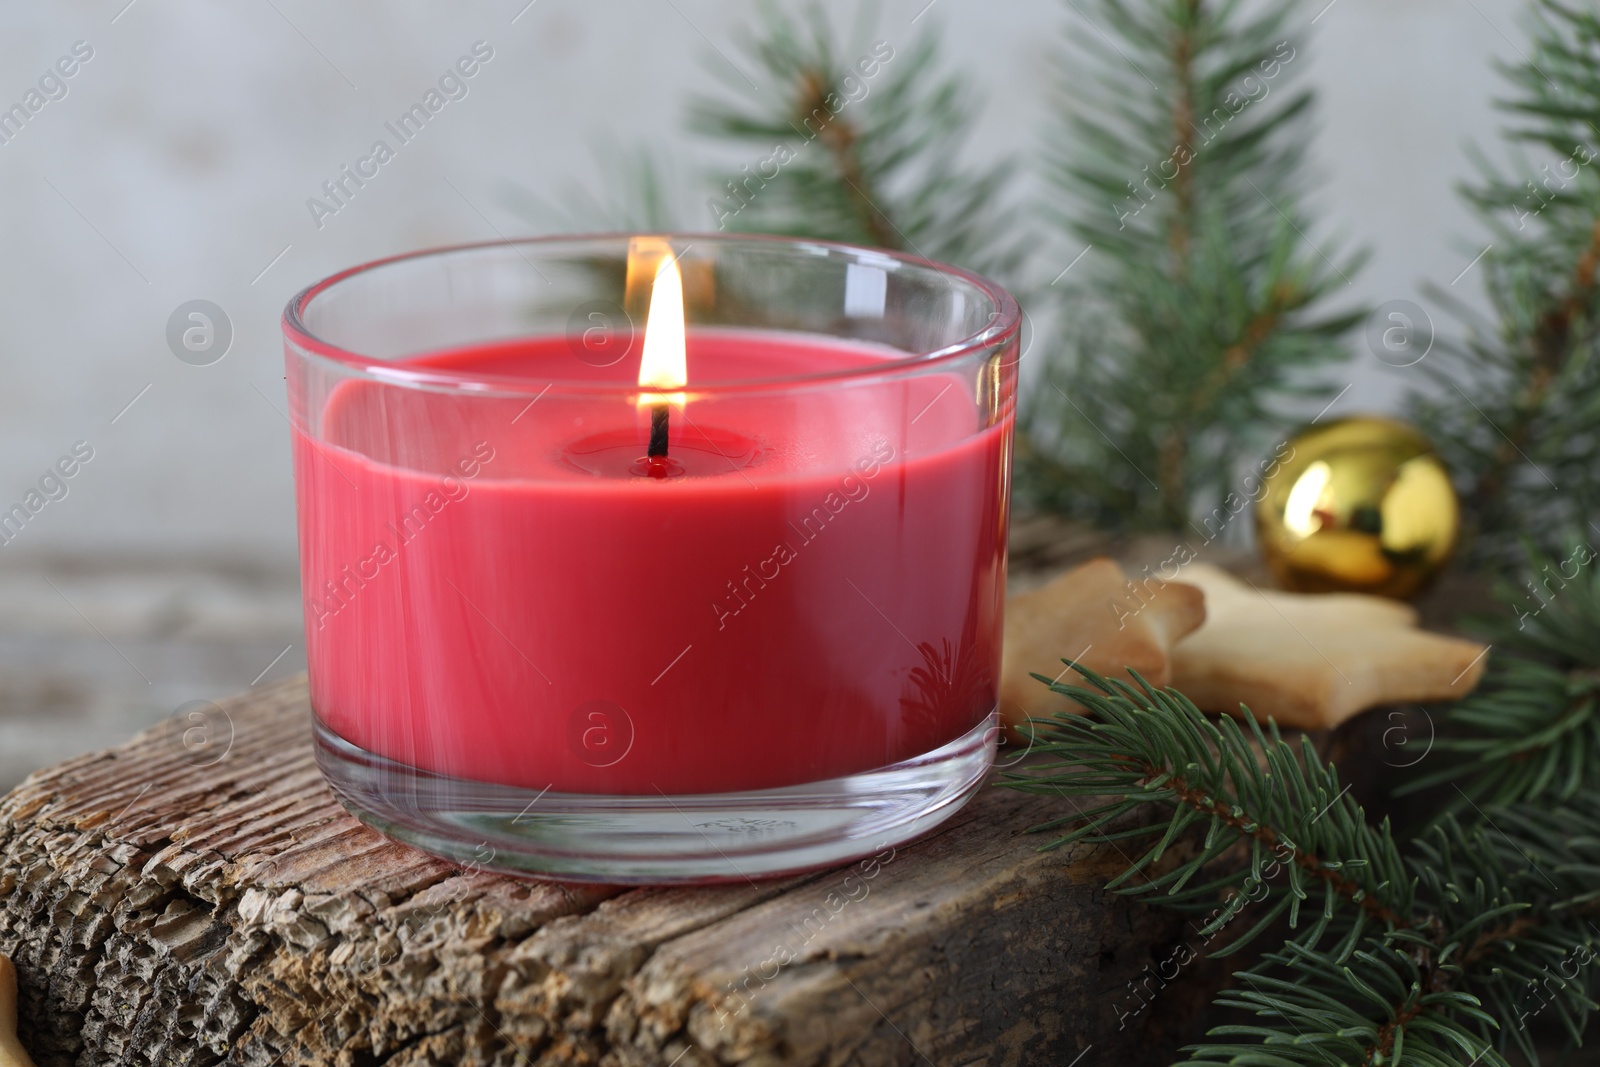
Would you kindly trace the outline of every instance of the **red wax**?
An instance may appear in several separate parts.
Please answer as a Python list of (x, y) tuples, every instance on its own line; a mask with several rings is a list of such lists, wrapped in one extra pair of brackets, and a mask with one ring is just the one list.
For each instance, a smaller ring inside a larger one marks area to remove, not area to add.
[[(489, 396), (347, 379), (320, 400), (297, 396), (301, 412), (294, 444), (313, 707), (327, 726), (360, 748), (451, 777), (575, 793), (686, 794), (772, 787), (861, 772), (920, 755), (973, 729), (994, 707), (1000, 653), (1011, 412), (984, 427), (970, 381), (953, 371), (784, 391), (710, 391), (671, 413), (672, 478), (640, 475), (650, 415), (626, 396), (537, 386), (552, 379), (623, 383), (637, 374), (637, 358), (605, 369), (579, 363), (565, 338), (539, 338), (409, 360), (393, 366), (519, 378), (535, 387), (521, 395)], [(891, 350), (819, 339), (701, 329), (688, 334), (690, 381), (720, 382), (852, 370), (891, 358)]]

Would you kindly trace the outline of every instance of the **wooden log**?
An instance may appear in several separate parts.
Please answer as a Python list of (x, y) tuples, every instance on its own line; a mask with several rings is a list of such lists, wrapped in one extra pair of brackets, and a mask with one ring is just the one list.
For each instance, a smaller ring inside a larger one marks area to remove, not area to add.
[(313, 761), (305, 681), (299, 678), (166, 723), (121, 746), (36, 773), (0, 802), (0, 950), (15, 959), (21, 979), (21, 1037), (39, 1064), (584, 1064), (698, 1067), (715, 1064), (1070, 1064), (1092, 1046), (1096, 1063), (1165, 1062), (1206, 996), (1203, 982), (1164, 990), (1155, 1010), (1134, 1012), (1129, 986), (1179, 941), (1180, 920), (1102, 890), (1123, 859), (1090, 846), (1042, 854), (1026, 827), (1062, 814), (1064, 802), (992, 787), (930, 837), (849, 867), (799, 877), (710, 887), (627, 889), (520, 880), (457, 867), (385, 839), (348, 816), (326, 788)]

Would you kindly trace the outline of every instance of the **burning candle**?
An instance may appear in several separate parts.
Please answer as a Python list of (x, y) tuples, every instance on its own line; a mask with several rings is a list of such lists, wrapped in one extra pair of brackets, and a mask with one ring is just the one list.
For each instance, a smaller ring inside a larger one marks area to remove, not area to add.
[[(353, 270), (302, 292), (285, 314), (309, 660), (323, 769), (352, 811), (390, 833), (446, 855), (498, 867), (609, 881), (703, 880), (787, 871), (875, 852), (945, 819), (980, 781), (992, 751), (1003, 590), (1017, 311), (1003, 290), (949, 268), (838, 245), (698, 236), (679, 240), (557, 239), (426, 253)], [(637, 332), (623, 308), (648, 307)]]
[[(661, 258), (651, 293), (648, 329), (645, 334), (638, 381), (641, 389), (681, 390), (687, 383), (687, 349), (683, 308), (682, 278), (674, 257), (669, 254)], [(668, 457), (672, 403), (683, 404), (682, 392), (649, 394), (641, 392), (640, 404), (648, 403), (650, 412), (650, 432), (646, 455), (646, 474), (655, 478), (670, 477), (675, 471)]]

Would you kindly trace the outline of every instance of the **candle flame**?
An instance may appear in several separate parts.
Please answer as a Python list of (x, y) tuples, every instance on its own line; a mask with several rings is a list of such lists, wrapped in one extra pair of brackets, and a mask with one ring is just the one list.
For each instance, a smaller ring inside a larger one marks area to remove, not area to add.
[(643, 344), (639, 380), (641, 390), (640, 403), (672, 402), (681, 405), (684, 400), (683, 389), (687, 382), (687, 372), (683, 278), (675, 257), (669, 253), (660, 260), (652, 287)]

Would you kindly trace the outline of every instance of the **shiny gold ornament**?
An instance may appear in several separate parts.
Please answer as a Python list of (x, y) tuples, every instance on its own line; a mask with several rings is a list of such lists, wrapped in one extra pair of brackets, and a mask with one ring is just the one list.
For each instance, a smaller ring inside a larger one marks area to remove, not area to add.
[(1292, 440), (1256, 505), (1256, 531), (1266, 563), (1283, 588), (1304, 592), (1364, 592), (1399, 598), (1414, 597), (1436, 576), (1454, 551), (1460, 530), (1460, 508), (1447, 470), (1427, 440), (1411, 426), (1385, 417), (1351, 417), (1313, 427)]

